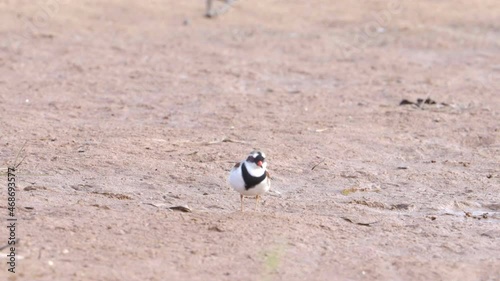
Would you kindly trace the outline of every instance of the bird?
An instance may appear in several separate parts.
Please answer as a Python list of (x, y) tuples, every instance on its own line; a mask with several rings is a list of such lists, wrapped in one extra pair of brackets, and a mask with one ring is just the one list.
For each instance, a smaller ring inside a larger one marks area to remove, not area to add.
[(255, 196), (256, 201), (255, 205), (255, 209), (257, 212), (258, 203), (261, 195), (269, 191), (271, 184), (269, 172), (267, 170), (267, 163), (265, 154), (263, 152), (254, 150), (248, 156), (244, 161), (236, 163), (230, 172), (228, 180), (232, 188), (236, 191), (240, 193), (241, 208), (241, 212), (243, 212), (243, 198), (246, 196)]

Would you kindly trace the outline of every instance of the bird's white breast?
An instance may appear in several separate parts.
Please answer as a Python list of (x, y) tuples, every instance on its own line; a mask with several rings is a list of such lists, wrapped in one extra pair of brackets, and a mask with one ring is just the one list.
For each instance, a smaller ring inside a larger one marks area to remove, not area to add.
[[(239, 167), (232, 169), (229, 176), (229, 182), (233, 189), (237, 191), (241, 194), (248, 196), (253, 196), (262, 194), (270, 190), (270, 179), (267, 177), (261, 182), (255, 186), (247, 190), (245, 187), (245, 183), (243, 179), (242, 172), (242, 165), (245, 163), (241, 163)], [(255, 177), (259, 177), (266, 173), (266, 170), (262, 168), (256, 168), (248, 167), (251, 165), (245, 165), (250, 175)]]

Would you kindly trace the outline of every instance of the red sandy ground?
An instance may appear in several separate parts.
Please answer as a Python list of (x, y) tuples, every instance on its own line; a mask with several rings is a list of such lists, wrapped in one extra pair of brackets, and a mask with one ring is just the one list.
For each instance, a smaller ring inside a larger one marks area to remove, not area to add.
[[(500, 101), (500, 2), (496, 0), (390, 1), (287, 1), (283, 0), (239, 1), (226, 14), (214, 19), (204, 18), (204, 1), (151, 1), (113, 0), (55, 1), (2, 0), (0, 4), (0, 168), (11, 164), (25, 140), (25, 158), (17, 174), (18, 255), (17, 274), (7, 273), (6, 250), (1, 253), (0, 280), (486, 280), (500, 280), (500, 144), (499, 137)], [(253, 200), (247, 198), (245, 214), (239, 212), (239, 196), (226, 184), (229, 169), (255, 147), (266, 152), (273, 177), (272, 192), (264, 196), (259, 212), (253, 212)], [(1, 169), (1, 210), (4, 226), (7, 215), (7, 177)], [(399, 106), (401, 99), (429, 98), (447, 105)], [(168, 207), (188, 204), (192, 213), (173, 212)], [(7, 241), (8, 231), (2, 226), (0, 241)]]

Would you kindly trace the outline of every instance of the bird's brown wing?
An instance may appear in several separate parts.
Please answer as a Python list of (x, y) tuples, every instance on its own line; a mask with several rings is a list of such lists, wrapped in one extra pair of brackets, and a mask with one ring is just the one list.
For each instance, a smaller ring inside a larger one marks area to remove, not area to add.
[(239, 168), (241, 164), (240, 162), (239, 162), (235, 164), (233, 168), (234, 169)]

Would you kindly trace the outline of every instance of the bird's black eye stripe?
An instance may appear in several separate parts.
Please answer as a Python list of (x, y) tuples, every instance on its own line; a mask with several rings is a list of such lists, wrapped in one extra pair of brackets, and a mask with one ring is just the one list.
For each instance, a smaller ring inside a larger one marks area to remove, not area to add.
[(255, 158), (253, 156), (249, 156), (247, 159), (248, 162), (254, 162)]
[(265, 160), (265, 158), (260, 154), (255, 158), (255, 162), (261, 161), (264, 162)]

